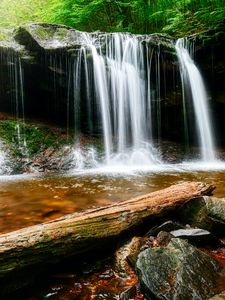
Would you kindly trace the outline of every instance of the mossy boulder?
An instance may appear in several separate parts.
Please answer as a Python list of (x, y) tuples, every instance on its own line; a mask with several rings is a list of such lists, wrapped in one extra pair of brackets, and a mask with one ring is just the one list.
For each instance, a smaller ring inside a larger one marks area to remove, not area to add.
[[(0, 28), (0, 51), (1, 53), (5, 53), (14, 52), (20, 55), (25, 51), (24, 46), (17, 42), (14, 37), (15, 30)], [(1, 64), (1, 59), (0, 62)]]
[(205, 196), (202, 197), (191, 201), (178, 210), (177, 215), (180, 220), (185, 223), (197, 227), (202, 228), (214, 233), (216, 235), (220, 236), (224, 235), (225, 229), (225, 198), (216, 198)]
[(51, 24), (43, 23), (32, 23), (20, 27), (16, 30), (15, 37), (16, 41), (21, 44), (25, 46), (25, 48), (31, 51), (41, 50), (50, 51), (64, 49), (64, 50), (72, 48), (79, 47), (83, 42), (83, 36), (81, 32), (66, 26), (62, 25)]
[(180, 300), (194, 299), (203, 300), (208, 299), (216, 293), (216, 283), (220, 266), (216, 261), (185, 241), (180, 239), (172, 238), (168, 245), (165, 247), (159, 247), (149, 248), (141, 252), (139, 255), (136, 266), (137, 272), (142, 288), (147, 299)]
[(65, 130), (53, 126), (49, 127), (41, 124), (27, 123), (10, 120), (11, 121), (4, 121), (0, 122), (0, 135), (2, 143), (0, 146), (0, 150), (3, 149), (3, 152), (9, 153), (4, 156), (4, 164), (1, 164), (1, 151), (0, 154), (0, 173), (5, 173), (42, 172), (65, 170), (70, 168), (71, 160), (72, 142), (73, 138), (69, 135), (66, 135)]

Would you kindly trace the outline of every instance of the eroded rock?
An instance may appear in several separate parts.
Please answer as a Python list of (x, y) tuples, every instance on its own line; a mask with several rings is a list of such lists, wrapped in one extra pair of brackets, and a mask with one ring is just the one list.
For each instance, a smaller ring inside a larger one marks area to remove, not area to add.
[(183, 240), (174, 237), (166, 247), (159, 247), (149, 248), (141, 252), (139, 255), (136, 266), (137, 271), (140, 282), (147, 299), (182, 300), (192, 299), (205, 300), (211, 297), (216, 293), (215, 289), (217, 277), (217, 273), (221, 266), (213, 259)]

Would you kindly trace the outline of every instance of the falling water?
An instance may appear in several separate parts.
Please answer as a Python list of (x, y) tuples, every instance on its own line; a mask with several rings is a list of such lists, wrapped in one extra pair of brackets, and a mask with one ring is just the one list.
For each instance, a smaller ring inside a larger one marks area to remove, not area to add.
[[(81, 48), (74, 63), (74, 81), (73, 85), (75, 92), (73, 99), (77, 110), (81, 104), (80, 86), (81, 82), (81, 78), (86, 78), (82, 92), (86, 94), (88, 120), (92, 119), (92, 113), (89, 108), (96, 104), (97, 117), (101, 119), (97, 121), (101, 124), (104, 142), (105, 163), (109, 165), (115, 164), (138, 165), (152, 165), (160, 163), (159, 155), (153, 146), (152, 137), (152, 106), (151, 99), (152, 95), (151, 88), (151, 74), (152, 53), (151, 49), (140, 41), (138, 36), (121, 33), (110, 34), (104, 36), (104, 44), (98, 36), (83, 33), (84, 44)], [(155, 65), (157, 69), (156, 72), (158, 79), (160, 77), (159, 64), (158, 60)], [(157, 113), (160, 118), (160, 106), (157, 105)], [(160, 95), (159, 86), (156, 86), (157, 94)], [(148, 58), (146, 63), (146, 53)], [(77, 118), (76, 112), (74, 117)], [(157, 123), (161, 123), (159, 119)], [(93, 124), (92, 120), (89, 124)]]
[(24, 100), (24, 80), (21, 58), (14, 54), (15, 53), (10, 53), (8, 57), (9, 73), (11, 89), (11, 94), (12, 112), (14, 113), (17, 124), (16, 123), (15, 129), (17, 137), (17, 143), (21, 153), (26, 158), (28, 154), (26, 140), (24, 131), (25, 127), (25, 123)]
[[(187, 42), (185, 39), (178, 39), (175, 46), (180, 65), (180, 70), (183, 88), (183, 96), (185, 100), (185, 89), (190, 86), (193, 103), (196, 119), (198, 130), (199, 139), (201, 147), (201, 152), (202, 160), (206, 162), (215, 160), (215, 158), (211, 128), (211, 124), (209, 115), (208, 111), (207, 100), (207, 95), (204, 84), (203, 80), (200, 73), (193, 60), (192, 60), (188, 51)], [(186, 104), (184, 100), (184, 108)]]

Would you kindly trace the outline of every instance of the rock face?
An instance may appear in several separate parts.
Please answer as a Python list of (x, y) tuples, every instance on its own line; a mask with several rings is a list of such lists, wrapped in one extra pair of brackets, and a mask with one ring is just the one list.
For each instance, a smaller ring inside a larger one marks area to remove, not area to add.
[(212, 290), (215, 288), (216, 282), (216, 274), (219, 270), (220, 267), (217, 262), (185, 241), (176, 238), (172, 238), (169, 244), (165, 247), (161, 247), (149, 248), (141, 252), (139, 255), (136, 267), (139, 279), (142, 287), (145, 292), (147, 299), (188, 300), (186, 299), (207, 300), (217, 292)]
[(185, 228), (187, 229), (183, 229), (175, 230), (170, 232), (174, 237), (187, 240), (193, 245), (198, 245), (196, 246), (205, 245), (212, 245), (217, 246), (221, 245), (220, 241), (216, 237), (212, 235), (209, 231), (197, 228)]
[(214, 117), (213, 118), (215, 132), (217, 132), (217, 144), (225, 145), (225, 138), (223, 133), (225, 128), (224, 126), (225, 104), (225, 58), (224, 54), (225, 52), (225, 23), (215, 30), (212, 30), (195, 35), (189, 39), (193, 39), (195, 48), (195, 53), (194, 57), (196, 62), (200, 68), (207, 86), (209, 95), (212, 99), (213, 107), (212, 105), (213, 113)]
[[(5, 56), (0, 55), (0, 80), (4, 88), (0, 89), (0, 109), (6, 112), (15, 113), (18, 106), (18, 101), (24, 103), (24, 113), (27, 118), (40, 118), (54, 121), (59, 124), (68, 125), (73, 128), (76, 121), (74, 116), (80, 112), (78, 118), (84, 133), (89, 133), (86, 127), (88, 122), (87, 114), (86, 93), (94, 94), (91, 84), (87, 88), (84, 77), (74, 79), (73, 75), (77, 69), (76, 62), (77, 58), (82, 60), (82, 54), (79, 58), (81, 46), (85, 48), (92, 38), (97, 49), (100, 45), (104, 55), (105, 43), (110, 40), (112, 34), (104, 33), (87, 33), (81, 32), (66, 26), (60, 25), (40, 23), (31, 24), (25, 25), (7, 34), (2, 35), (2, 40), (0, 37), (0, 52), (6, 52)], [(160, 80), (160, 98), (163, 118), (162, 127), (165, 136), (173, 135), (177, 133), (171, 120), (176, 119), (172, 117), (176, 112), (179, 105), (182, 110), (180, 101), (176, 99), (180, 97), (178, 92), (174, 90), (175, 85), (174, 80), (180, 81), (174, 74), (179, 71), (176, 65), (176, 59), (173, 39), (167, 36), (158, 34), (150, 35), (136, 35), (137, 39), (142, 43), (143, 47), (150, 44), (153, 50), (152, 69), (158, 68), (159, 73), (157, 79), (152, 78), (152, 85), (156, 85)], [(81, 98), (81, 103), (79, 107), (76, 102), (76, 94), (80, 91), (74, 91), (74, 81), (80, 82)], [(95, 119), (99, 119), (97, 112), (98, 108), (94, 107), (93, 112)], [(98, 135), (100, 125), (98, 123), (93, 130)], [(81, 60), (80, 68), (85, 68)], [(164, 116), (172, 115), (170, 120)], [(87, 60), (92, 60), (91, 53)], [(91, 78), (93, 70), (89, 69)], [(16, 113), (21, 117), (23, 112)], [(153, 90), (154, 96), (157, 92)], [(21, 99), (22, 92), (24, 99)], [(7, 53), (12, 53), (12, 55), (7, 55)], [(14, 85), (17, 81), (17, 87)], [(9, 74), (5, 76), (1, 74)]]
[[(78, 118), (84, 134), (89, 134), (87, 112), (88, 108), (85, 100), (88, 94), (93, 94), (92, 86), (88, 85), (88, 93), (84, 78), (76, 79), (72, 77), (76, 69), (75, 61), (79, 55), (79, 49), (87, 47), (87, 41), (90, 37), (94, 39), (97, 47), (101, 46), (104, 54), (104, 44), (110, 40), (110, 34), (104, 33), (83, 33), (67, 26), (41, 23), (27, 24), (13, 31), (0, 31), (0, 88), (0, 110), (12, 113), (20, 117), (24, 115), (29, 118), (40, 118), (54, 121), (59, 124), (68, 125), (73, 128), (76, 121), (74, 116), (80, 112)], [(151, 68), (156, 71), (151, 75), (152, 97), (161, 103), (152, 105), (160, 106), (161, 134), (162, 138), (183, 142), (183, 112), (179, 70), (174, 48), (174, 40), (170, 37), (158, 34), (136, 36), (143, 46), (150, 44), (153, 51), (146, 52), (146, 57), (152, 60)], [(223, 83), (225, 74), (224, 67), (224, 30), (217, 34), (207, 33), (190, 38), (195, 40), (196, 46), (196, 59), (204, 75), (207, 74), (207, 80), (210, 92), (215, 100), (211, 106), (217, 122), (217, 132), (223, 132), (224, 125), (223, 116), (225, 112), (224, 97), (225, 92)], [(81, 91), (74, 92), (74, 80), (80, 80)], [(76, 93), (82, 94), (80, 108), (76, 103)], [(99, 129), (102, 125), (97, 124), (93, 130), (94, 134), (99, 134)], [(95, 119), (99, 119), (96, 106), (92, 113)], [(191, 141), (195, 140), (194, 132), (190, 136)], [(153, 120), (153, 124), (157, 124), (157, 120)], [(153, 133), (157, 131), (157, 128), (153, 128)], [(22, 112), (22, 102), (24, 107), (24, 112)], [(87, 60), (92, 60), (91, 55)], [(19, 106), (21, 111), (16, 111)], [(220, 139), (225, 139), (221, 134)], [(81, 62), (81, 68), (85, 67)], [(90, 77), (94, 75), (90, 72)], [(159, 92), (155, 87), (159, 87)], [(79, 59), (82, 61), (82, 55)]]
[(208, 231), (212, 232), (216, 235), (221, 236), (219, 235), (224, 235), (225, 229), (225, 198), (216, 198), (204, 196), (188, 203), (184, 207), (179, 210), (178, 214), (180, 219), (187, 224), (208, 230)]

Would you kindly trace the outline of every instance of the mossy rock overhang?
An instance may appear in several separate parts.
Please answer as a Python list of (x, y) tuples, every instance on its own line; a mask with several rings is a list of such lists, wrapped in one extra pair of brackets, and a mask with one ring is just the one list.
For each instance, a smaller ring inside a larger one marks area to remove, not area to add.
[[(75, 49), (88, 44), (87, 36), (95, 38), (95, 42), (97, 46), (104, 46), (107, 37), (114, 33), (96, 32), (92, 32), (85, 36), (84, 32), (78, 31), (71, 27), (63, 25), (43, 23), (31, 23), (20, 27), (16, 30), (15, 35), (15, 39), (19, 44), (24, 45), (27, 50), (34, 51), (38, 50), (53, 51), (60, 50)], [(174, 46), (174, 42), (173, 38), (167, 35), (161, 34), (153, 34), (149, 35), (136, 35), (140, 41), (145, 43), (149, 43), (154, 46), (160, 46), (161, 48), (166, 50), (170, 53), (175, 53)]]
[(15, 30), (13, 29), (8, 29), (0, 28), (0, 54), (4, 55), (5, 54), (14, 53), (15, 55), (22, 56), (26, 53), (25, 48), (22, 44), (18, 43), (15, 38)]

